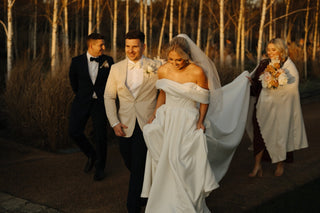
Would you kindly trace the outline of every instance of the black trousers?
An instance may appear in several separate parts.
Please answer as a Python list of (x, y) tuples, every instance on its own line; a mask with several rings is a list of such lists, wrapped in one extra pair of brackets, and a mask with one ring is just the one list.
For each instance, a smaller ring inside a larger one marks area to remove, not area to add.
[(138, 122), (136, 122), (134, 131), (132, 136), (128, 138), (121, 137), (119, 141), (120, 152), (124, 160), (126, 167), (129, 169), (130, 173), (129, 187), (127, 201), (127, 208), (129, 213), (134, 213), (138, 212), (140, 213), (140, 209), (143, 204), (144, 206), (144, 201), (141, 197), (141, 193), (143, 184), (144, 173), (147, 149), (143, 136), (143, 134), (139, 126)]
[[(95, 166), (97, 170), (104, 170), (106, 162), (107, 152), (107, 119), (103, 102), (99, 102), (97, 99), (92, 99), (90, 106), (87, 110), (81, 110), (81, 108), (77, 108), (76, 106), (72, 106), (69, 123), (69, 136), (73, 139), (80, 149), (87, 157), (91, 157), (96, 158), (96, 162)], [(91, 144), (87, 138), (84, 133), (85, 127), (88, 121), (90, 116), (92, 120), (93, 130), (93, 142), (95, 143), (95, 147)]]

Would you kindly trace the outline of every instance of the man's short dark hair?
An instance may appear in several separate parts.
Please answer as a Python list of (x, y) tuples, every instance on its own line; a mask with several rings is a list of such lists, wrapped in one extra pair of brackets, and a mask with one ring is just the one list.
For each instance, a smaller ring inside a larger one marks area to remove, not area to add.
[(89, 46), (89, 42), (92, 40), (100, 40), (100, 39), (104, 40), (104, 36), (98, 33), (92, 33), (88, 35), (86, 40), (88, 48)]
[(125, 35), (125, 39), (138, 39), (142, 42), (140, 43), (144, 43), (145, 38), (145, 34), (139, 30), (131, 30)]

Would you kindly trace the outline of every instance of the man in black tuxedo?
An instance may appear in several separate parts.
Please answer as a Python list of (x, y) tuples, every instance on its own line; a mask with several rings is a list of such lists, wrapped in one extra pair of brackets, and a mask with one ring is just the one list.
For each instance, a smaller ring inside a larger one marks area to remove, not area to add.
[[(75, 97), (71, 109), (69, 124), (69, 134), (79, 147), (82, 152), (88, 157), (88, 160), (83, 171), (87, 173), (95, 166), (96, 172), (95, 170), (94, 180), (98, 181), (103, 179), (105, 176), (104, 168), (105, 168), (107, 152), (107, 120), (104, 103), (104, 90), (111, 66), (114, 62), (112, 57), (103, 54), (105, 47), (104, 37), (97, 33), (93, 33), (87, 36), (87, 52), (79, 56), (73, 58), (71, 64), (69, 74), (70, 81)], [(91, 117), (93, 126), (95, 149), (84, 134), (85, 127), (89, 117)]]

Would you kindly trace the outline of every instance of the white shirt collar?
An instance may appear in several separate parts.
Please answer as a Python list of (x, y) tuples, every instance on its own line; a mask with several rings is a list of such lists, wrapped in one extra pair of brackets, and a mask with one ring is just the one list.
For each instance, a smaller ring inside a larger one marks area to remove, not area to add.
[(93, 56), (87, 51), (86, 55), (87, 57), (88, 62), (97, 62), (95, 61), (90, 61), (90, 59), (91, 57), (96, 58), (98, 58)]

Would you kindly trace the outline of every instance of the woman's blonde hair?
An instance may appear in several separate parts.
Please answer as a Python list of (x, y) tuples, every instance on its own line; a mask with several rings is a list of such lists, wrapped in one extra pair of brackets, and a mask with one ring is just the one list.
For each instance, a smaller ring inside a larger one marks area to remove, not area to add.
[(176, 52), (180, 55), (182, 59), (187, 61), (191, 60), (191, 53), (190, 48), (186, 39), (182, 37), (174, 37), (169, 44), (169, 47), (167, 49), (167, 56), (171, 51), (175, 51)]
[(268, 43), (269, 44), (274, 44), (276, 49), (280, 52), (281, 61), (283, 61), (287, 59), (288, 55), (288, 48), (284, 41), (282, 39), (278, 38), (273, 38), (275, 39), (271, 39)]

